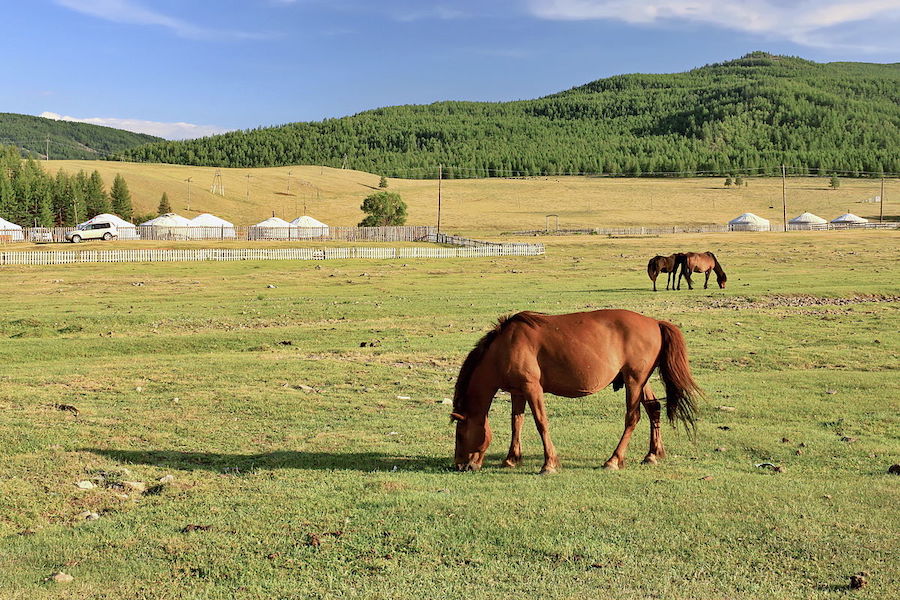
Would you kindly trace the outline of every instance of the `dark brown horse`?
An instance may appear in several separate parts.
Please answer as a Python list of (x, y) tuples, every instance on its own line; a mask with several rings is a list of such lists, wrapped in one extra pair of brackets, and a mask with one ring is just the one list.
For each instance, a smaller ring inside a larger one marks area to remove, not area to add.
[(670, 290), (670, 282), (673, 290), (675, 287), (675, 279), (678, 267), (679, 267), (682, 254), (676, 253), (667, 257), (658, 255), (650, 259), (647, 266), (648, 275), (653, 283), (653, 291), (657, 291), (656, 284), (656, 279), (660, 273), (667, 273), (667, 281), (666, 290)]
[(559, 460), (549, 435), (544, 392), (572, 398), (590, 395), (612, 383), (615, 391), (625, 386), (625, 429), (613, 454), (603, 467), (617, 469), (625, 467), (625, 453), (634, 428), (640, 419), (640, 407), (642, 403), (651, 422), (650, 448), (644, 462), (653, 463), (665, 456), (660, 429), (660, 404), (647, 382), (657, 366), (666, 389), (666, 413), (670, 422), (680, 421), (693, 428), (695, 399), (701, 392), (691, 376), (683, 335), (675, 325), (625, 310), (599, 310), (591, 312), (558, 315), (524, 312), (500, 319), (496, 327), (482, 338), (464, 361), (456, 384), (452, 417), (456, 422), (455, 464), (458, 470), (476, 470), (481, 467), (492, 436), (487, 416), (494, 396), (501, 388), (512, 395), (512, 437), (509, 452), (502, 466), (516, 467), (522, 459), (520, 434), (526, 402), (530, 407), (545, 450), (542, 473), (554, 473), (559, 467)]
[(720, 288), (725, 288), (727, 277), (716, 257), (712, 252), (705, 252), (703, 253), (685, 253), (680, 257), (681, 270), (678, 277), (678, 284), (677, 289), (680, 289), (682, 275), (687, 281), (689, 289), (693, 289), (692, 284), (691, 273), (705, 273), (705, 278), (704, 289), (708, 289), (708, 283), (712, 270), (716, 273), (717, 282)]

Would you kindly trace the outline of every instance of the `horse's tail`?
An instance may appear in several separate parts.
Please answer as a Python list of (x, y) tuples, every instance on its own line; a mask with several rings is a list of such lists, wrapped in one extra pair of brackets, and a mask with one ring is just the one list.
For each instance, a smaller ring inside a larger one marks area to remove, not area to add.
[(713, 259), (714, 263), (713, 269), (716, 274), (717, 282), (720, 286), (726, 283), (727, 279), (727, 276), (716, 257), (712, 252), (708, 252), (708, 255)]
[(678, 327), (671, 323), (664, 321), (658, 321), (662, 338), (662, 345), (658, 362), (659, 371), (666, 390), (666, 411), (668, 420), (674, 425), (680, 420), (691, 433), (695, 429), (696, 399), (704, 394), (692, 377), (684, 337)]
[(659, 272), (657, 260), (657, 257), (652, 257), (649, 261), (647, 265), (648, 276), (652, 279), (657, 276), (658, 276)]

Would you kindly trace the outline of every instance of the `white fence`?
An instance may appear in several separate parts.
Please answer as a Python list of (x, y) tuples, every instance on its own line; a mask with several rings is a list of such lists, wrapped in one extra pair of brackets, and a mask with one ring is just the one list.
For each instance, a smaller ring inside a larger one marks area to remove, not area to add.
[(508, 256), (536, 256), (544, 254), (544, 244), (499, 244), (491, 246), (447, 248), (425, 247), (381, 248), (377, 247), (341, 248), (288, 248), (268, 249), (256, 248), (167, 250), (163, 249), (127, 250), (78, 250), (33, 252), (0, 251), (0, 265), (56, 265), (76, 263), (135, 263), (158, 262), (207, 261), (290, 260), (366, 259), (466, 258)]
[[(677, 226), (659, 227), (629, 226), (610, 228), (599, 228), (534, 230), (509, 232), (505, 235), (618, 235), (623, 236), (646, 235), (659, 235), (689, 233), (720, 233), (752, 231), (738, 226), (709, 224), (696, 226)], [(836, 223), (814, 224), (788, 224), (788, 231), (811, 230), (815, 231), (857, 229), (900, 229), (900, 222), (883, 222), (879, 223)], [(767, 231), (784, 231), (783, 224), (773, 222)]]
[[(254, 240), (303, 241), (342, 241), (395, 242), (422, 241), (436, 234), (436, 228), (431, 226), (350, 227), (324, 227), (320, 228), (288, 227), (200, 227), (139, 226), (131, 228), (118, 228), (118, 239), (123, 240), (176, 241), (199, 240), (215, 241)], [(77, 230), (73, 227), (56, 227), (52, 228), (27, 228), (5, 231), (0, 229), (0, 242), (66, 242), (66, 234)]]

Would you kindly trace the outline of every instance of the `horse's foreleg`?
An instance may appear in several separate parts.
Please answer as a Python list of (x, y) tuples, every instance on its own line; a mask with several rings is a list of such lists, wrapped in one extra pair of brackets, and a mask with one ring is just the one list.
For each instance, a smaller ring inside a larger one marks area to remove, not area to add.
[(711, 270), (709, 270), (705, 272), (705, 278), (704, 289), (707, 289), (708, 287), (708, 282), (711, 274)]
[(511, 441), (508, 455), (502, 463), (502, 467), (517, 467), (520, 463), (522, 459), (522, 455), (520, 435), (524, 417), (524, 411), (526, 400), (524, 396), (519, 393), (513, 393), (512, 398), (511, 435)]
[(537, 430), (541, 438), (544, 449), (544, 463), (540, 473), (543, 474), (551, 474), (556, 472), (560, 466), (559, 460), (549, 434), (549, 420), (547, 416), (543, 395), (543, 390), (539, 384), (529, 384), (524, 391), (524, 395), (531, 408)]
[(650, 443), (648, 453), (643, 460), (644, 463), (652, 464), (656, 464), (658, 459), (665, 459), (665, 452), (662, 441), (660, 420), (661, 406), (651, 389), (649, 383), (645, 385), (643, 392), (642, 403), (650, 421)]
[(669, 271), (667, 275), (667, 285), (666, 290), (670, 290), (670, 281), (671, 283), (671, 288), (674, 289), (675, 285), (675, 274), (674, 269), (673, 271)]
[(608, 469), (617, 470), (625, 467), (625, 456), (629, 442), (635, 427), (640, 419), (640, 404), (642, 397), (642, 386), (631, 379), (626, 382), (626, 403), (625, 426), (622, 436), (612, 456), (604, 463), (604, 468)]

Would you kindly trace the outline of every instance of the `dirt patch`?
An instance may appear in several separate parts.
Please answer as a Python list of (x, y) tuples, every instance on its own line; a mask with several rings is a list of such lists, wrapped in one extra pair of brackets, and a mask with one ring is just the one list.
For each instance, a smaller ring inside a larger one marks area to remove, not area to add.
[(845, 297), (824, 297), (805, 294), (793, 294), (789, 295), (769, 295), (756, 298), (751, 297), (737, 296), (713, 300), (708, 306), (712, 308), (721, 308), (737, 310), (753, 308), (798, 307), (825, 306), (843, 306), (870, 303), (889, 303), (900, 302), (900, 296), (894, 295), (870, 294), (856, 294)]

